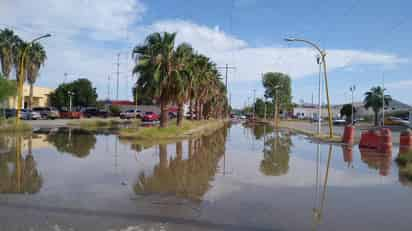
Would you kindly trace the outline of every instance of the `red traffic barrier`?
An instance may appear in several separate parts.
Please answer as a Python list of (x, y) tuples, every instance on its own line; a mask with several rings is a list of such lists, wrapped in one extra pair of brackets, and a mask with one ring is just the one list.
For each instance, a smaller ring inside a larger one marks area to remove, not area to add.
[(355, 127), (351, 125), (347, 125), (346, 127), (345, 125), (343, 137), (343, 142), (347, 144), (352, 144), (354, 143), (355, 131)]
[(389, 128), (382, 128), (380, 129), (373, 129), (368, 131), (361, 134), (361, 139), (359, 144), (359, 148), (364, 148), (368, 149), (373, 150), (380, 153), (391, 153), (392, 151), (392, 134)]
[(401, 132), (400, 137), (400, 153), (406, 153), (412, 151), (412, 134), (411, 130), (408, 129), (408, 130)]
[(80, 112), (60, 112), (60, 116), (61, 118), (74, 119), (80, 119), (82, 117), (82, 113)]
[(349, 167), (350, 165), (353, 161), (353, 148), (352, 146), (348, 146), (344, 145), (346, 146), (342, 146), (343, 152), (343, 156), (344, 162), (348, 164)]

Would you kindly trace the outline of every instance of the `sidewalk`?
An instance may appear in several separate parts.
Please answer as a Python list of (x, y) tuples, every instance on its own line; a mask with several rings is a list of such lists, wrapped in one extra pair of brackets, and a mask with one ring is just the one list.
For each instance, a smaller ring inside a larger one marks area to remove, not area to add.
[[(282, 121), (281, 120), (280, 125), (282, 127), (299, 130), (303, 132), (308, 133), (316, 134), (317, 132), (317, 123), (313, 123), (308, 121)], [(396, 126), (395, 125), (387, 128), (390, 128), (392, 132), (392, 136), (393, 144), (399, 144), (400, 134), (400, 130), (401, 132), (404, 128)], [(359, 143), (361, 135), (361, 132), (370, 128), (371, 126), (368, 124), (360, 124), (355, 126), (356, 130), (355, 139), (355, 143)], [(339, 136), (343, 136), (344, 129), (344, 125), (334, 125), (333, 130), (334, 128), (334, 135)], [(321, 131), (324, 135), (329, 133), (329, 129), (328, 124), (327, 122), (323, 122)]]

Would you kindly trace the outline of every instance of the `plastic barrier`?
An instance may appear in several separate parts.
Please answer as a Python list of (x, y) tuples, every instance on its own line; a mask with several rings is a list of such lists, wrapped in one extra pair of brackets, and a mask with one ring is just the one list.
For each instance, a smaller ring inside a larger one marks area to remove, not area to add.
[(355, 131), (355, 127), (351, 125), (347, 125), (346, 127), (345, 125), (343, 137), (343, 142), (347, 144), (352, 144), (354, 143)]
[(403, 153), (407, 153), (411, 151), (412, 151), (412, 134), (411, 130), (408, 129), (408, 130), (401, 132), (400, 137), (400, 149), (399, 153), (401, 154)]
[(378, 152), (374, 149), (368, 149), (362, 148), (360, 149), (361, 157), (362, 161), (363, 161), (368, 164), (368, 166), (378, 169), (380, 175), (385, 176), (389, 175), (390, 170), (392, 161), (392, 154), (390, 153), (382, 153)]
[(380, 128), (382, 129), (372, 129), (362, 133), (361, 135), (361, 139), (359, 144), (359, 148), (361, 148), (373, 150), (380, 153), (391, 153), (392, 151), (392, 134), (390, 130), (391, 129), (384, 128)]
[(348, 164), (349, 167), (353, 161), (353, 147), (351, 146), (342, 146), (343, 152), (343, 156), (344, 162)]

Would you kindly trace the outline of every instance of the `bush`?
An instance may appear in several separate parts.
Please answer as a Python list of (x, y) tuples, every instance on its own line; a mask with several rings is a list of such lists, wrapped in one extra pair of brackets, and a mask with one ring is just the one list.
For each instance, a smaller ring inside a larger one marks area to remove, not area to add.
[(114, 105), (110, 105), (109, 110), (111, 114), (116, 116), (120, 114), (121, 110), (120, 107)]
[(17, 126), (15, 118), (11, 118), (13, 119), (0, 119), (0, 132), (20, 132), (31, 131), (32, 129), (32, 127), (28, 124), (21, 120)]

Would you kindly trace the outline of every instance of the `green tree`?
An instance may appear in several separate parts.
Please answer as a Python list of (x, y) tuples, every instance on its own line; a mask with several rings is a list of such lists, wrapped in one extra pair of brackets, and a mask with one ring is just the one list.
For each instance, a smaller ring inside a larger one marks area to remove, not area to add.
[(272, 98), (273, 102), (277, 101), (275, 100), (276, 94), (278, 98), (278, 106), (280, 110), (286, 110), (291, 109), (292, 105), (291, 78), (286, 74), (269, 72), (264, 74), (262, 81), (265, 89), (265, 97)]
[(392, 99), (390, 95), (384, 95), (384, 90), (382, 87), (378, 86), (376, 87), (372, 87), (369, 91), (365, 93), (364, 103), (364, 107), (367, 109), (372, 108), (372, 109), (374, 113), (374, 122), (375, 126), (378, 126), (378, 117), (379, 113), (383, 106), (383, 102), (384, 103), (386, 107)]
[[(346, 122), (349, 123), (351, 122), (352, 114), (352, 104), (344, 104), (341, 109), (340, 112), (341, 116), (345, 116)], [(353, 109), (354, 114), (356, 114), (356, 109), (354, 106)]]
[(177, 70), (175, 52), (174, 48), (176, 33), (172, 33), (164, 32), (163, 34), (155, 33), (150, 34), (146, 39), (143, 45), (139, 45), (133, 48), (132, 54), (136, 62), (133, 70), (133, 74), (139, 74), (138, 85), (143, 87), (145, 93), (151, 93), (151, 95), (158, 97), (160, 104), (161, 116), (160, 123), (160, 127), (168, 127), (168, 105), (173, 99), (173, 92), (172, 88), (173, 78), (176, 78), (180, 74)]
[(4, 76), (0, 75), (0, 102), (2, 102), (8, 98), (12, 96), (16, 95), (16, 83), (15, 81), (7, 80)]
[(63, 129), (63, 128), (58, 131), (51, 133), (47, 136), (47, 141), (56, 147), (59, 152), (66, 152), (71, 154), (79, 158), (83, 158), (88, 156), (90, 154), (90, 150), (93, 149), (96, 143), (96, 138), (94, 134), (88, 131), (79, 129)]
[(32, 109), (33, 87), (35, 82), (36, 82), (39, 72), (41, 66), (45, 64), (46, 58), (47, 58), (46, 53), (43, 47), (40, 43), (35, 43), (27, 50), (26, 62), (27, 80), (30, 85), (30, 89), (28, 105), (29, 109)]
[(17, 57), (15, 57), (16, 55), (15, 50), (16, 52), (16, 46), (18, 46), (21, 41), (21, 40), (17, 35), (16, 36), (12, 30), (6, 28), (6, 29), (0, 31), (0, 58), (2, 70), (2, 72), (6, 79), (10, 79), (10, 74), (12, 70), (15, 61)]
[(96, 101), (98, 96), (95, 88), (93, 87), (91, 82), (87, 79), (79, 79), (70, 83), (60, 84), (56, 90), (49, 96), (51, 105), (61, 109), (67, 107), (69, 104), (69, 97), (68, 92), (73, 92), (72, 103), (73, 107), (79, 107), (96, 106)]

